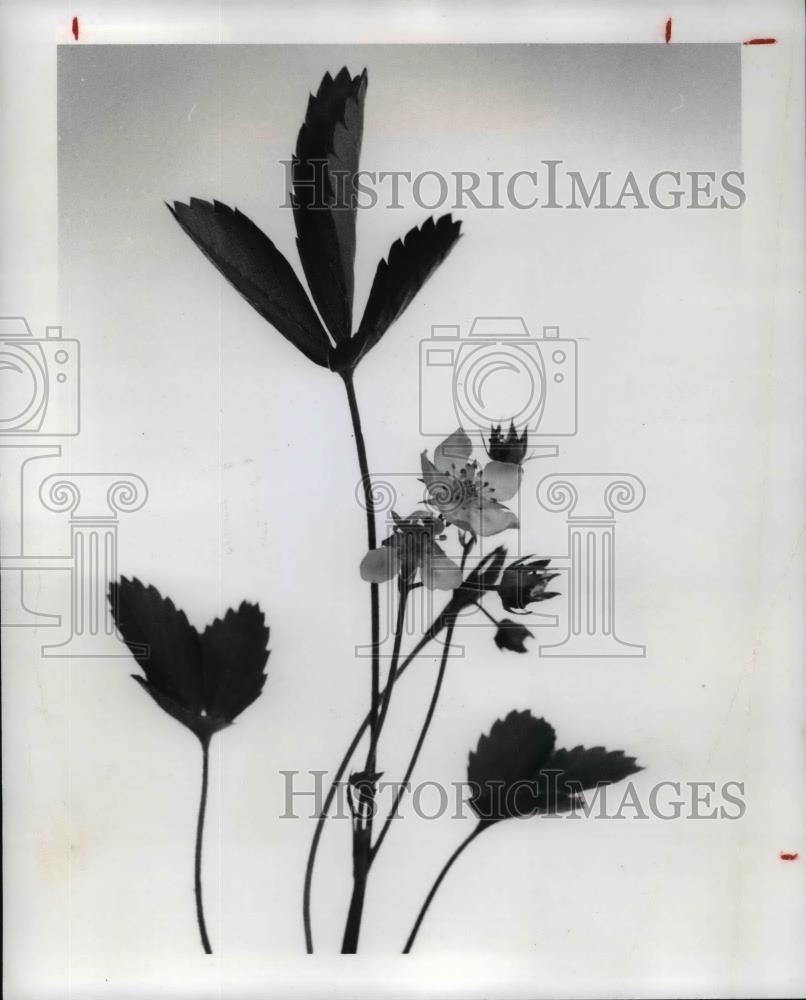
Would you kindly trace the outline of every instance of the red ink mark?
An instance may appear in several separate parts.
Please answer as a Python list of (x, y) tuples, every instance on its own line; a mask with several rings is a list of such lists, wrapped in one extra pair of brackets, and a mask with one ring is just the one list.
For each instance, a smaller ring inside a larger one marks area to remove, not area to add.
[(668, 18), (665, 25), (665, 43), (667, 44), (671, 41), (672, 35), (672, 18)]
[(72, 19), (72, 23), (71, 28), (73, 36), (76, 41), (79, 39), (79, 22), (78, 17), (74, 16)]
[(785, 852), (780, 852), (779, 856), (781, 860), (788, 861), (795, 861), (800, 857), (798, 852), (791, 853)]
[(778, 39), (773, 38), (754, 38), (743, 42), (743, 45), (763, 45), (776, 44)]

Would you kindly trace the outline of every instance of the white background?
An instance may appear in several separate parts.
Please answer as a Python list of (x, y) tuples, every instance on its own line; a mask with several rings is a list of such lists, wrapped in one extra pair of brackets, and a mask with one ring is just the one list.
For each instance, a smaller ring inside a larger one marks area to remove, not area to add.
[[(121, 527), (121, 568), (167, 590), (199, 626), (242, 598), (260, 599), (272, 627), (270, 678), (263, 698), (215, 743), (206, 860), (207, 910), (216, 956), (201, 956), (193, 917), (190, 866), (199, 766), (194, 741), (140, 695), (127, 661), (38, 661), (41, 638), (21, 630), (4, 635), (3, 703), (6, 989), (8, 997), (500, 995), (790, 995), (803, 988), (803, 862), (783, 863), (779, 851), (803, 851), (802, 654), (802, 416), (801, 251), (802, 55), (800, 14), (792, 4), (724, 11), (684, 6), (674, 17), (674, 42), (776, 36), (780, 44), (742, 49), (742, 159), (749, 201), (738, 213), (637, 213), (617, 222), (590, 212), (467, 214), (464, 240), (418, 301), (358, 370), (372, 468), (417, 471), (417, 343), (434, 321), (467, 324), (476, 314), (520, 313), (536, 326), (555, 323), (583, 345), (582, 433), (551, 463), (531, 463), (527, 491), (548, 471), (630, 471), (645, 480), (648, 502), (619, 525), (620, 632), (648, 648), (646, 660), (560, 661), (498, 653), (484, 633), (467, 640), (467, 656), (452, 667), (420, 775), (461, 781), (468, 749), (499, 714), (526, 706), (555, 724), (560, 744), (601, 743), (639, 755), (643, 790), (664, 779), (746, 782), (748, 811), (742, 822), (507, 823), (473, 844), (442, 889), (412, 957), (394, 958), (436, 870), (467, 828), (458, 821), (399, 824), (374, 872), (361, 945), (373, 958), (335, 957), (348, 886), (347, 824), (332, 824), (314, 897), (318, 956), (304, 958), (299, 899), (311, 823), (279, 821), (283, 789), (277, 770), (332, 767), (366, 706), (367, 664), (350, 655), (366, 624), (366, 594), (354, 570), (364, 550), (363, 521), (352, 499), (356, 473), (340, 380), (307, 364), (221, 282), (164, 211), (151, 243), (127, 246), (135, 221), (106, 219), (105, 243), (78, 247), (63, 235), (60, 297), (57, 252), (55, 44), (71, 42), (68, 12), (45, 3), (4, 10), (3, 90), (19, 96), (4, 111), (2, 314), (25, 314), (36, 332), (56, 321), (83, 343), (84, 426), (59, 468), (139, 472), (150, 485), (149, 504)], [(378, 20), (260, 7), (173, 9), (90, 4), (79, 13), (85, 42), (659, 41), (668, 11), (622, 4), (617, 14), (580, 7), (466, 11), (460, 20), (446, 6)], [(251, 135), (243, 159), (255, 175), (192, 177), (178, 164), (176, 185), (157, 197), (216, 196), (239, 203), (292, 255), (291, 218), (277, 209), (278, 173), (269, 169), (262, 135)], [(426, 660), (402, 685), (386, 767), (400, 767), (430, 689), (434, 665)], [(359, 231), (357, 310), (378, 256), (424, 213), (416, 207)], [(563, 516), (530, 519), (528, 545), (547, 555), (565, 551)], [(284, 143), (290, 151), (306, 94), (296, 86), (266, 102), (284, 116)], [(364, 166), (371, 149), (371, 110), (381, 66), (370, 78)], [(488, 142), (519, 148), (516, 133)], [(486, 142), (468, 123), (468, 146)]]

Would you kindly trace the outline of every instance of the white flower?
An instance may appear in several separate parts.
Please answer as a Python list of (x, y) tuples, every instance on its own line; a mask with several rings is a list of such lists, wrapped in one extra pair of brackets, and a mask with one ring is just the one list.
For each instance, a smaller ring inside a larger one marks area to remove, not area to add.
[(472, 443), (466, 433), (460, 428), (434, 449), (434, 461), (429, 460), (425, 451), (421, 455), (423, 479), (428, 491), (428, 503), (437, 509), (444, 520), (477, 536), (490, 536), (519, 525), (516, 515), (501, 503), (517, 495), (523, 471), (518, 463), (491, 460), (482, 468), (476, 460), (471, 461)]
[(445, 521), (426, 510), (418, 509), (406, 518), (401, 518), (392, 511), (394, 522), (392, 533), (380, 546), (367, 552), (361, 563), (360, 572), (363, 579), (373, 583), (383, 583), (399, 575), (406, 584), (410, 584), (419, 570), (422, 582), (428, 589), (452, 590), (458, 588), (462, 581), (460, 568), (446, 554), (436, 540), (444, 538)]

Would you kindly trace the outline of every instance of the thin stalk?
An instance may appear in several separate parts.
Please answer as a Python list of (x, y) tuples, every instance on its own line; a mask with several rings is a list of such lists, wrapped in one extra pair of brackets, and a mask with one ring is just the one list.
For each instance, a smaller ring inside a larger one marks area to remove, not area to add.
[[(370, 725), (371, 717), (367, 714), (356, 731), (333, 777), (315, 826), (307, 859), (303, 891), (303, 922), (307, 953), (312, 954), (314, 950), (312, 929), (311, 902), (313, 875), (318, 849), (330, 809), (341, 781), (362, 738)], [(442, 613), (437, 617), (427, 631), (401, 665), (397, 672), (397, 681), (427, 644), (435, 638), (445, 627), (448, 620), (447, 613), (451, 605), (450, 600)]]
[(194, 886), (197, 918), (201, 940), (205, 954), (213, 954), (209, 939), (206, 926), (203, 907), (201, 874), (202, 868), (202, 848), (208, 787), (209, 763), (209, 752), (210, 736), (200, 738), (202, 749), (202, 774), (201, 789), (197, 823), (195, 849)]
[[(375, 858), (397, 812), (402, 796), (405, 792), (417, 762), (429, 730), (440, 694), (446, 671), (453, 634), (456, 623), (456, 616), (452, 615), (447, 621), (447, 632), (443, 652), (432, 695), (421, 730), (402, 782), (395, 792), (392, 805), (377, 839), (371, 850), (371, 861)], [(468, 556), (476, 540), (472, 537), (464, 544), (460, 567), (463, 577)]]
[(448, 624), (443, 652), (434, 688), (427, 712), (411, 758), (408, 765), (401, 785), (397, 788), (390, 811), (386, 817), (384, 824), (371, 851), (371, 861), (376, 856), (396, 815), (399, 804), (411, 778), (430, 727), (441, 691), (449, 657), (450, 646), (455, 626), (455, 618)]
[[(353, 888), (343, 938), (342, 953), (353, 954), (357, 951), (367, 884), (373, 857), (372, 848), (372, 830), (374, 810), (370, 809), (365, 817), (353, 817)], [(399, 659), (408, 593), (408, 585), (400, 580), (397, 618), (395, 625), (393, 651), (383, 698), (367, 758), (374, 765), (377, 755), (377, 744), (389, 707)]]
[[(347, 395), (363, 489), (366, 522), (368, 549), (375, 549), (377, 545), (375, 514), (375, 505), (369, 471), (365, 444), (358, 405), (354, 387), (352, 372), (345, 372), (343, 378)], [(377, 728), (380, 688), (379, 641), (380, 631), (379, 596), (378, 583), (370, 583), (371, 648), (370, 748), (371, 754), (367, 761), (366, 770), (375, 771), (373, 755), (377, 740)]]
[(485, 616), (494, 624), (497, 626), (501, 625), (496, 618), (487, 611), (479, 601), (474, 601), (475, 606), (482, 611)]
[[(375, 751), (377, 751), (377, 746), (390, 705), (393, 688), (396, 680), (402, 637), (405, 621), (405, 613), (410, 587), (402, 580), (399, 584), (399, 596), (397, 617), (395, 625), (392, 655), (385, 688), (382, 696), (380, 710), (375, 733), (376, 744)], [(377, 755), (373, 752), (373, 758)]]
[(488, 825), (481, 820), (470, 834), (458, 847), (449, 858), (438, 875), (422, 906), (404, 947), (403, 954), (408, 954), (411, 950), (422, 922), (437, 891), (452, 866), (466, 848)]
[[(368, 873), (368, 854), (372, 836), (372, 815), (371, 810), (359, 829), (354, 828), (353, 849), (353, 890), (342, 951), (353, 952), (357, 946), (366, 880)], [(380, 634), (379, 588), (377, 583), (370, 583), (371, 652), (371, 686), (369, 719), (370, 737), (368, 754), (365, 769), (368, 774), (375, 773), (380, 701), (380, 657), (379, 652)], [(377, 548), (375, 505), (359, 409), (355, 393), (352, 370), (343, 374), (355, 441), (364, 497), (368, 546), (370, 550)]]

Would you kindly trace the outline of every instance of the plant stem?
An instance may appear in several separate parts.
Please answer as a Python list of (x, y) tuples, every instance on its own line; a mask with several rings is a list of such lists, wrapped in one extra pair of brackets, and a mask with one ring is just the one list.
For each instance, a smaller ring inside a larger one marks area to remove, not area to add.
[[(364, 495), (368, 548), (374, 550), (377, 546), (374, 497), (370, 478), (365, 444), (358, 405), (354, 387), (352, 371), (347, 371), (342, 376), (346, 389)], [(377, 727), (379, 704), (380, 674), (379, 653), (380, 618), (379, 611), (379, 588), (377, 583), (370, 583), (371, 648), (370, 750), (371, 754), (367, 761), (367, 770), (374, 771), (374, 759), (372, 759), (377, 741)]]
[(371, 851), (371, 861), (376, 856), (395, 816), (402, 796), (405, 792), (417, 762), (433, 718), (446, 671), (455, 623), (455, 618), (448, 623), (444, 647), (434, 688), (427, 712), (411, 758), (401, 784), (396, 790), (390, 811), (386, 817), (384, 824)]
[[(315, 826), (307, 859), (303, 891), (303, 922), (307, 953), (312, 954), (314, 950), (313, 941), (311, 911), (311, 901), (313, 874), (319, 845), (326, 821), (338, 787), (363, 736), (370, 724), (370, 715), (367, 714), (356, 731), (333, 777)], [(442, 613), (437, 617), (427, 631), (401, 665), (397, 673), (396, 681), (400, 679), (406, 669), (416, 658), (425, 646), (441, 632), (448, 620), (447, 614), (452, 602), (449, 601)]]
[(197, 918), (202, 944), (205, 954), (213, 954), (207, 931), (203, 909), (201, 871), (202, 867), (202, 846), (208, 787), (210, 736), (200, 737), (202, 749), (202, 774), (201, 789), (196, 833), (195, 854), (194, 885)]
[[(371, 853), (371, 861), (375, 858), (388, 831), (392, 821), (395, 817), (402, 797), (406, 790), (428, 733), (434, 715), (444, 679), (454, 630), (456, 623), (456, 615), (446, 616), (447, 630), (443, 652), (433, 692), (419, 736), (402, 782), (395, 792), (393, 803)], [(460, 568), (463, 576), (467, 559), (475, 540), (472, 538), (464, 544)]]
[(422, 906), (404, 947), (403, 954), (408, 954), (411, 950), (420, 927), (431, 903), (438, 889), (451, 867), (465, 849), (487, 826), (484, 821), (480, 821), (469, 835), (458, 847), (449, 858), (438, 875)]
[(371, 862), (369, 847), (371, 843), (371, 819), (367, 819), (366, 824), (354, 827), (353, 840), (353, 887), (344, 930), (341, 954), (353, 954), (357, 952), (366, 888)]
[[(354, 825), (353, 849), (353, 890), (342, 951), (352, 953), (356, 950), (369, 865), (368, 853), (372, 835), (372, 810), (359, 826)], [(369, 719), (370, 737), (368, 754), (365, 769), (368, 774), (374, 773), (376, 768), (376, 754), (379, 731), (380, 685), (380, 658), (379, 654), (380, 634), (379, 590), (378, 583), (370, 583), (371, 650), (371, 689)], [(346, 389), (363, 489), (367, 531), (367, 542), (370, 550), (377, 548), (375, 506), (359, 409), (355, 393), (352, 370), (342, 375)]]
[[(410, 588), (407, 583), (400, 581), (399, 586), (399, 596), (397, 618), (394, 633), (393, 650), (387, 679), (381, 702), (379, 716), (377, 722), (375, 737), (376, 743), (375, 751), (377, 751), (377, 746), (390, 705), (392, 692), (396, 680), (402, 637), (405, 621), (405, 614), (407, 601)], [(374, 751), (371, 757), (375, 758), (376, 754)]]
[[(345, 926), (342, 948), (342, 953), (354, 954), (357, 950), (367, 883), (373, 858), (372, 843), (372, 830), (374, 811), (374, 795), (367, 816), (353, 817), (353, 888)], [(398, 607), (394, 636), (393, 651), (382, 703), (368, 753), (368, 776), (374, 774), (370, 769), (369, 760), (374, 766), (377, 756), (377, 745), (389, 707), (396, 674), (405, 619), (405, 613), (408, 594), (408, 585), (400, 580)]]
[(477, 608), (482, 611), (485, 616), (494, 624), (497, 626), (500, 624), (496, 618), (487, 611), (479, 601), (475, 601), (474, 603)]

